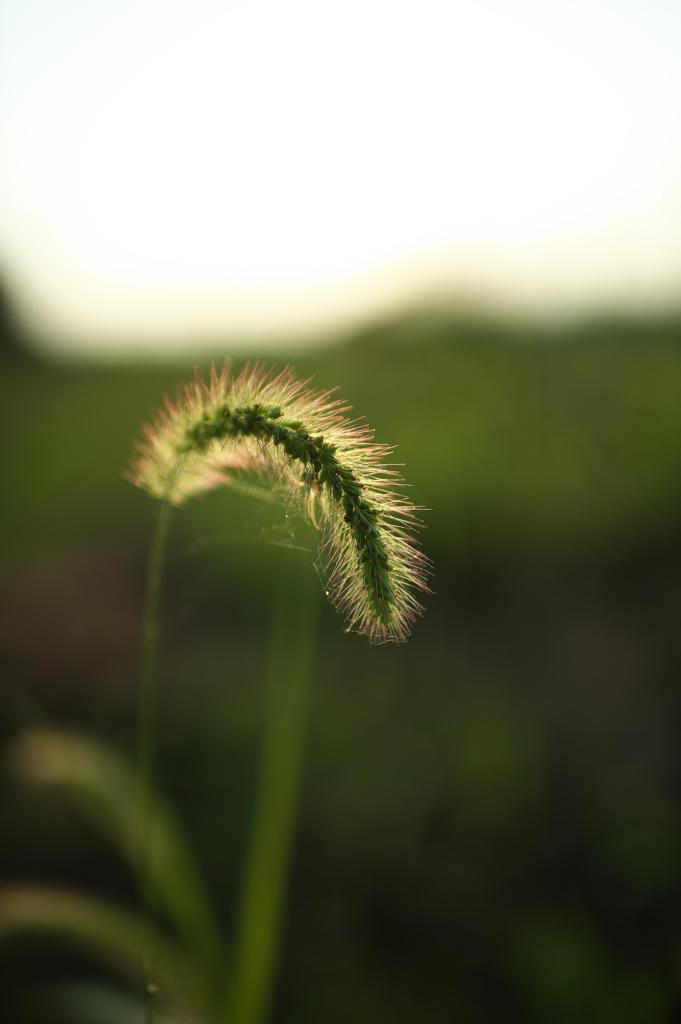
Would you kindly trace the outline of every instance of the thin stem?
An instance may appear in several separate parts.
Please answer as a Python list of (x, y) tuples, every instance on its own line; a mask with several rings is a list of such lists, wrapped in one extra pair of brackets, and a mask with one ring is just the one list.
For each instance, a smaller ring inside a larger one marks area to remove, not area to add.
[(147, 572), (143, 616), (143, 641), (138, 710), (138, 830), (139, 841), (138, 882), (141, 911), (142, 959), (146, 1024), (153, 1024), (154, 1014), (153, 1002), (156, 990), (153, 980), (152, 956), (149, 934), (154, 905), (153, 864), (153, 810), (154, 766), (156, 739), (156, 670), (159, 629), (159, 602), (163, 573), (163, 563), (171, 506), (162, 499), (158, 506), (152, 535)]
[[(316, 611), (319, 604), (310, 565), (298, 561), (293, 573), (283, 576), (274, 628), (267, 688), (264, 733), (262, 740), (258, 790), (250, 848), (246, 867), (237, 943), (233, 996), (228, 1017), (229, 1024), (261, 1024), (267, 1019), (272, 997), (286, 884), (298, 807), (313, 661)], [(295, 574), (295, 586), (290, 582)]]

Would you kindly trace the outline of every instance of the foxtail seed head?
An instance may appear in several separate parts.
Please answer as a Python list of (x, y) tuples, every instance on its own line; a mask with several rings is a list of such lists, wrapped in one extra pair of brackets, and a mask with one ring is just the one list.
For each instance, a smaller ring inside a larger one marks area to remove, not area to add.
[(233, 481), (232, 471), (256, 471), (276, 487), (322, 531), (321, 554), (329, 574), (328, 593), (350, 628), (377, 642), (405, 640), (421, 607), (413, 591), (427, 591), (428, 560), (418, 548), (411, 532), (418, 527), (417, 508), (398, 491), (404, 485), (398, 473), (385, 462), (393, 449), (374, 443), (372, 429), (346, 417), (350, 407), (332, 397), (332, 392), (313, 392), (287, 368), (277, 374), (257, 366), (247, 367), (236, 377), (226, 363), (220, 372), (213, 366), (207, 383), (197, 374), (173, 403), (167, 398), (151, 424), (143, 428), (143, 438), (127, 475), (132, 482), (155, 497), (179, 506), (192, 496)]

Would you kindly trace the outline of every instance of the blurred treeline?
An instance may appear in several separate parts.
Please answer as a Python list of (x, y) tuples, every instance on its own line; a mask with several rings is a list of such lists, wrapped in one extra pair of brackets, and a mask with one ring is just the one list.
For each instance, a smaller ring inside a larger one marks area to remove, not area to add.
[[(420, 311), (364, 329), (343, 342), (280, 356), (324, 387), (337, 385), (383, 440), (396, 443), (416, 500), (426, 507), (424, 545), (434, 564), (433, 595), (407, 646), (376, 648), (345, 634), (332, 608), (322, 610), (308, 753), (277, 994), (276, 1023), (569, 1021), (643, 1024), (681, 1020), (681, 863), (679, 633), (681, 595), (681, 318), (597, 319), (574, 325), (508, 325), (487, 317)], [(10, 317), (5, 317), (1, 388), (3, 500), (0, 527), (4, 583), (0, 637), (3, 748), (0, 868), (5, 881), (51, 882), (134, 906), (134, 881), (126, 867), (62, 795), (24, 783), (13, 766), (12, 745), (25, 728), (45, 724), (87, 734), (132, 755), (143, 574), (153, 504), (121, 477), (141, 421), (192, 365), (85, 366), (43, 361), (24, 346)], [(164, 793), (179, 811), (225, 927), (232, 921), (248, 827), (277, 560), (312, 557), (310, 533), (279, 509), (224, 490), (181, 511), (173, 522), (163, 641), (160, 758)], [(111, 1021), (124, 982), (82, 951), (49, 940), (0, 942), (0, 988), (12, 1022)]]

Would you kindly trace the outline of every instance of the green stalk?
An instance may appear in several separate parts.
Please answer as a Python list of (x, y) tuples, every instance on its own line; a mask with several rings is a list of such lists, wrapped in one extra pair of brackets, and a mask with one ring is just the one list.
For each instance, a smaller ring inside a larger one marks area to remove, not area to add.
[(156, 670), (159, 627), (159, 601), (162, 583), (164, 554), (166, 544), (171, 506), (164, 500), (160, 500), (153, 530), (147, 572), (143, 616), (143, 642), (139, 694), (137, 734), (139, 841), (138, 880), (141, 915), (141, 946), (146, 1024), (153, 1024), (154, 1016), (153, 1002), (156, 989), (154, 984), (150, 936), (151, 920), (154, 910), (153, 857), (153, 809), (154, 765), (156, 742), (156, 711), (157, 697)]
[(308, 564), (298, 560), (290, 575), (283, 573), (274, 627), (266, 694), (266, 704), (254, 822), (246, 867), (237, 937), (234, 985), (227, 1019), (230, 1024), (262, 1024), (267, 1018), (272, 1000), (286, 885), (298, 808), (313, 662), (316, 614), (318, 603), (314, 579)]

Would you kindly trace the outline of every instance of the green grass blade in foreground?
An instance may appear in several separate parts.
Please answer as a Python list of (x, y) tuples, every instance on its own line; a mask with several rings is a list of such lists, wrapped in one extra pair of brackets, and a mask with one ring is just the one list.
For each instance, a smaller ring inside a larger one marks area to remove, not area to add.
[[(0, 939), (10, 939), (25, 935), (55, 938), (60, 944), (69, 943), (130, 981), (138, 982), (140, 969), (138, 952), (139, 924), (136, 916), (97, 899), (67, 890), (37, 886), (17, 885), (0, 889)], [(195, 1008), (205, 1005), (204, 985), (200, 977), (194, 974), (188, 961), (156, 932), (151, 931), (148, 937), (153, 950), (156, 977), (163, 1001), (189, 1013)]]
[[(116, 847), (136, 871), (139, 852), (137, 830), (136, 781), (132, 769), (121, 756), (103, 744), (82, 736), (49, 729), (30, 729), (16, 740), (11, 752), (12, 765), (22, 777), (36, 784), (55, 786), (75, 803), (103, 835)], [(173, 813), (154, 795), (154, 886), (160, 902), (194, 954), (207, 966), (220, 970), (221, 942), (218, 925), (189, 846)]]
[[(270, 656), (258, 788), (250, 848), (246, 866), (237, 939), (235, 970), (226, 1019), (230, 1024), (259, 1024), (266, 1020), (271, 1002), (277, 965), (277, 956), (292, 843), (296, 823), (315, 649), (316, 621), (320, 600), (315, 576), (307, 560), (295, 559), (289, 574), (282, 571)], [(283, 559), (288, 569), (291, 559)]]

